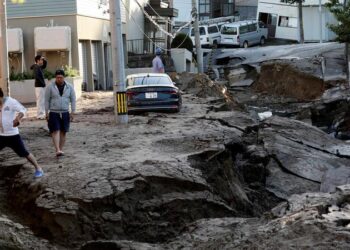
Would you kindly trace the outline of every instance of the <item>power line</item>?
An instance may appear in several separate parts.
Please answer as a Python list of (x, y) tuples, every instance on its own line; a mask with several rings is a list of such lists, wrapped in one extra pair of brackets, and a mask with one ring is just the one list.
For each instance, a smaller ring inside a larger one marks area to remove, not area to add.
[(163, 20), (168, 24), (172, 25), (172, 23), (170, 22), (165, 18), (159, 15), (159, 14), (148, 2), (147, 4), (158, 17)]
[(149, 21), (151, 21), (160, 31), (169, 36), (172, 38), (174, 38), (174, 35), (163, 29), (158, 23), (154, 21), (152, 17), (145, 11), (143, 7), (138, 1), (139, 0), (135, 0), (135, 1), (139, 7), (142, 11)]

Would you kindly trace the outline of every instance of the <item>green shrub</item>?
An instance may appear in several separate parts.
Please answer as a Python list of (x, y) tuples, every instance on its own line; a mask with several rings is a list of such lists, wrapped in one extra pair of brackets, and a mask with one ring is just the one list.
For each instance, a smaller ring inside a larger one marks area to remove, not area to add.
[(18, 73), (11, 72), (10, 75), (10, 81), (25, 81), (23, 80), (33, 79), (33, 74), (28, 72)]
[(68, 77), (75, 77), (80, 75), (78, 70), (67, 65), (65, 67), (64, 65), (65, 76)]
[(43, 70), (44, 78), (50, 80), (53, 78), (55, 78), (55, 74), (52, 72), (45, 69)]
[(191, 39), (187, 34), (179, 33), (178, 33), (173, 40), (171, 44), (171, 48), (185, 48), (191, 52), (193, 51), (193, 44)]

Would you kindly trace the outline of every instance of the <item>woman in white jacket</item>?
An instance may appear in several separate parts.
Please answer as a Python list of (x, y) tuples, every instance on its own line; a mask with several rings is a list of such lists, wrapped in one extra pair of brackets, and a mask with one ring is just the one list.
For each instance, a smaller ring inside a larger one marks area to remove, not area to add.
[(43, 177), (43, 170), (38, 164), (35, 158), (32, 154), (28, 152), (23, 142), (19, 133), (18, 127), (26, 111), (26, 109), (16, 100), (10, 97), (5, 97), (1, 88), (0, 89), (0, 150), (6, 147), (9, 147), (14, 150), (17, 155), (21, 157), (25, 157), (35, 168), (34, 178)]

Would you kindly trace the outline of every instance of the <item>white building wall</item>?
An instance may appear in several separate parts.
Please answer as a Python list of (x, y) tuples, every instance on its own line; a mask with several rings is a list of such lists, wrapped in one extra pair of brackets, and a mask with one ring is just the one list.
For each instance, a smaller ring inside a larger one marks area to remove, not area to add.
[[(110, 16), (108, 12), (109, 8), (108, 0), (76, 0), (77, 8), (77, 14), (80, 15), (98, 18), (106, 19), (110, 19)], [(126, 23), (126, 12), (124, 6), (121, 1), (120, 6), (121, 4), (121, 18), (123, 23)]]
[[(144, 14), (143, 12), (134, 0), (129, 0), (126, 7), (126, 12), (127, 30), (127, 34), (126, 39), (128, 40), (143, 39), (144, 37), (144, 24), (145, 22), (144, 17), (145, 19)], [(144, 4), (148, 2), (148, 0), (138, 0), (138, 2), (142, 5), (146, 5)], [(125, 0), (123, 1), (126, 2)]]
[(102, 1), (98, 0), (77, 0), (77, 14), (86, 16), (98, 18), (109, 19), (109, 15), (106, 11), (108, 8), (108, 6), (99, 4)]
[[(298, 9), (296, 4), (291, 5), (283, 3), (279, 0), (259, 0), (258, 9), (258, 17), (260, 13), (269, 13), (278, 15), (277, 20), (276, 32), (275, 37), (282, 39), (299, 40), (299, 27), (283, 27), (279, 26), (280, 16), (284, 16), (298, 19)], [(319, 11), (319, 0), (306, 0), (303, 4), (303, 8), (304, 34), (305, 41), (319, 41), (320, 39)], [(327, 41), (335, 39), (335, 34), (327, 28), (327, 23), (336, 23), (337, 21), (333, 15), (324, 7), (322, 7), (322, 40)], [(328, 2), (328, 0), (322, 0), (322, 4)]]
[[(174, 8), (178, 9), (178, 17), (174, 18), (174, 21), (185, 22), (187, 22), (191, 20), (192, 1), (190, 0), (174, 0), (173, 3)], [(198, 1), (197, 2), (198, 4)]]

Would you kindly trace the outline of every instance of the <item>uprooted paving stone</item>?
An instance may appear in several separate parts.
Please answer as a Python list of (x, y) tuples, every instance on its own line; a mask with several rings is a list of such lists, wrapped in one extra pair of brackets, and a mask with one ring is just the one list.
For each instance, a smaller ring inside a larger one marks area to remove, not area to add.
[(267, 188), (277, 196), (283, 198), (289, 197), (291, 194), (302, 193), (309, 191), (319, 191), (321, 183), (326, 182), (340, 185), (346, 183), (340, 183), (325, 177), (325, 174), (338, 168), (345, 167), (347, 168), (350, 164), (350, 145), (335, 139), (316, 128), (301, 122), (275, 116), (264, 121), (260, 130), (260, 135), (263, 139), (266, 150), (273, 156), (273, 160), (269, 163), (268, 168), (270, 171), (270, 175), (267, 179)]

